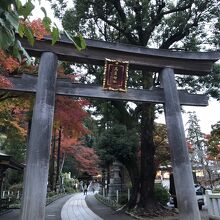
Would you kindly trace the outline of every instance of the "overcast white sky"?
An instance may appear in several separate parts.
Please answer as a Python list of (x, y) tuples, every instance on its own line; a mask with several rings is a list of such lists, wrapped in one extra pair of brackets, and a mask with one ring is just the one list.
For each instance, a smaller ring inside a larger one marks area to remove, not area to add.
[[(186, 112), (191, 111), (195, 111), (199, 120), (200, 120), (200, 124), (202, 132), (209, 134), (211, 130), (211, 126), (219, 121), (220, 121), (220, 102), (216, 101), (217, 100), (210, 99), (209, 104), (209, 106), (205, 107), (194, 107), (188, 106), (183, 108)], [(38, 1), (34, 0), (36, 1), (35, 7), (36, 7), (33, 13), (33, 18), (42, 18), (44, 15), (40, 8)], [(53, 18), (53, 11), (50, 6), (50, 5), (47, 1), (41, 0), (41, 6), (45, 7), (48, 15), (51, 18)], [(188, 116), (187, 114), (183, 114), (183, 118), (184, 126), (185, 126), (188, 120)], [(53, 19), (53, 21), (57, 24), (59, 28), (62, 28), (61, 22), (57, 19)], [(157, 121), (166, 123), (165, 122), (164, 116), (161, 116)], [(22, 0), (23, 4), (27, 0)]]
[[(187, 112), (182, 114), (184, 126), (186, 130), (187, 128), (188, 114), (186, 114), (186, 113), (192, 111), (190, 112), (195, 111), (198, 119), (199, 119), (199, 124), (203, 133), (209, 134), (211, 130), (211, 125), (216, 124), (219, 120), (220, 122), (220, 102), (217, 101), (213, 99), (210, 99), (209, 101), (209, 105), (206, 107), (200, 107), (184, 106), (183, 109), (185, 112)], [(165, 120), (164, 115), (161, 115), (157, 120), (157, 122), (161, 123), (165, 123)]]

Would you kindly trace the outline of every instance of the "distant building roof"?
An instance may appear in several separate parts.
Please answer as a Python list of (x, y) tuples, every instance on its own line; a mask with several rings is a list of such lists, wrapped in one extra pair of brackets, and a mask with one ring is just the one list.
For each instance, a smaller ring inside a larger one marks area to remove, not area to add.
[(11, 156), (4, 153), (0, 152), (0, 167), (2, 167), (6, 169), (9, 168), (17, 170), (21, 170), (20, 171), (24, 169), (25, 165), (18, 162)]

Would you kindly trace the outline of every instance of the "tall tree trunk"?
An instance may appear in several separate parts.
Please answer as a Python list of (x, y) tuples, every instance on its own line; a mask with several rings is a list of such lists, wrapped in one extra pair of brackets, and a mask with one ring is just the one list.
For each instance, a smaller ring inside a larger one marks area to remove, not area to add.
[(59, 179), (60, 175), (60, 155), (61, 141), (61, 133), (62, 129), (60, 126), (59, 131), (58, 142), (57, 157), (57, 165), (56, 180), (56, 184), (59, 185), (59, 183), (60, 177)]
[(213, 190), (213, 186), (212, 175), (210, 169), (208, 169), (210, 168), (206, 169), (208, 176), (210, 185)]
[(56, 134), (55, 130), (54, 133), (52, 144), (52, 150), (50, 160), (49, 178), (49, 181), (52, 192), (53, 191), (55, 190), (55, 174), (54, 170), (55, 158), (55, 150), (56, 140), (56, 136), (55, 132)]
[(65, 161), (66, 157), (66, 153), (64, 152), (62, 156), (62, 159), (60, 168), (60, 172), (59, 172), (61, 175)]
[(125, 206), (129, 209), (131, 209), (135, 207), (137, 203), (138, 199), (138, 195), (140, 191), (140, 182), (139, 171), (137, 163), (137, 160), (130, 160), (129, 162), (125, 164), (125, 168), (126, 167), (129, 174), (130, 180), (131, 178), (132, 187), (131, 191), (130, 200), (129, 200), (127, 205)]
[(146, 104), (146, 103), (142, 105), (141, 130), (141, 163), (140, 182), (141, 186), (140, 195), (141, 195), (140, 200), (138, 204), (138, 207), (148, 209), (153, 209), (156, 205), (154, 197), (154, 184), (156, 173), (155, 163), (154, 160), (155, 150), (155, 146), (153, 141), (154, 117), (154, 106), (151, 104)]
[[(140, 200), (138, 204), (138, 207), (143, 208), (148, 210), (150, 209), (154, 209), (156, 204), (154, 196), (154, 184), (156, 173), (156, 168), (154, 159), (155, 153), (155, 147), (153, 139), (154, 122), (155, 116), (154, 108), (154, 104), (144, 103), (143, 103), (141, 107), (142, 107), (141, 116), (141, 159), (140, 182), (141, 187), (140, 192)], [(144, 71), (142, 72), (143, 76), (143, 87), (144, 89), (148, 89), (153, 86), (153, 80), (152, 73), (146, 72), (148, 71)]]

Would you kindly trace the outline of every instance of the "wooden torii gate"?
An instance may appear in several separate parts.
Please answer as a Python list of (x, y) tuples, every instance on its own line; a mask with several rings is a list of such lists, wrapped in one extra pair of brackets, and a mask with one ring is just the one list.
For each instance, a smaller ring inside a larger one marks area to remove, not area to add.
[[(32, 92), (36, 92), (36, 99), (33, 113), (31, 131), (28, 148), (27, 163), (24, 181), (24, 188), (21, 215), (21, 220), (39, 220), (44, 219), (46, 199), (49, 162), (49, 158), (54, 110), (55, 94), (73, 96), (90, 97), (108, 99), (125, 100), (158, 103), (164, 104), (166, 122), (167, 126), (169, 143), (171, 151), (172, 164), (178, 204), (179, 206), (180, 220), (199, 220), (200, 216), (197, 203), (194, 186), (191, 166), (188, 155), (185, 138), (180, 106), (183, 105), (191, 105), (204, 106), (208, 105), (208, 98), (203, 95), (191, 95), (184, 91), (177, 91), (174, 74), (204, 75), (210, 72), (214, 62), (220, 58), (220, 52), (214, 52), (197, 53), (185, 52), (174, 52), (166, 50), (148, 49), (147, 48), (92, 40), (86, 40), (87, 45), (87, 49), (79, 53), (67, 38), (63, 37), (56, 45), (51, 46), (51, 38), (45, 38), (35, 43), (34, 47), (30, 46), (25, 39), (21, 39), (22, 44), (31, 56), (41, 57), (39, 69), (38, 79), (32, 76), (25, 75), (21, 78), (10, 78), (14, 85), (11, 91)], [(130, 69), (134, 69), (156, 71), (160, 73), (160, 80), (163, 87), (162, 89), (155, 88), (151, 90), (138, 90), (128, 89), (128, 93), (122, 93), (107, 91), (103, 91), (101, 87), (97, 86), (73, 84), (67, 81), (56, 79), (57, 59), (62, 60), (80, 63), (86, 63), (104, 65), (105, 58), (129, 61)]]

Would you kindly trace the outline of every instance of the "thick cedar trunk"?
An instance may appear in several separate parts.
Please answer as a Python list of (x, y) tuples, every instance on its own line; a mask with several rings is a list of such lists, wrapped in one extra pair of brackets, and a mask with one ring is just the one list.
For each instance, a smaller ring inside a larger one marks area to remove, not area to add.
[[(127, 206), (129, 208), (133, 208), (137, 206), (148, 210), (153, 208), (153, 210), (158, 208), (158, 204), (154, 198), (154, 184), (156, 173), (156, 168), (154, 159), (155, 155), (155, 147), (153, 139), (154, 121), (155, 114), (154, 111), (154, 104), (144, 103), (141, 106), (141, 133), (140, 131), (141, 139), (141, 165), (140, 172), (135, 172), (133, 177), (133, 172), (132, 167), (127, 167), (132, 183), (133, 189), (131, 193), (131, 197), (130, 201)], [(148, 89), (153, 86), (153, 79), (152, 74), (146, 71), (143, 71), (143, 88)], [(119, 102), (112, 102), (112, 103), (124, 116), (126, 112), (121, 110), (125, 108), (120, 108)], [(132, 124), (128, 124), (129, 119), (121, 121), (128, 127), (132, 127)], [(127, 164), (126, 162), (122, 164)], [(132, 164), (130, 160), (130, 164)]]
[(66, 154), (65, 151), (62, 155), (62, 159), (60, 167), (60, 175), (62, 173), (64, 164), (66, 159)]
[(151, 104), (143, 104), (142, 107), (141, 129), (141, 163), (140, 182), (141, 186), (140, 193), (140, 200), (138, 204), (138, 207), (148, 209), (153, 209), (156, 205), (154, 197), (154, 184), (156, 172), (154, 158), (155, 152), (155, 148), (153, 140), (153, 135), (154, 113), (154, 106)]
[(212, 190), (213, 188), (213, 184), (212, 177), (211, 173), (209, 169), (205, 170), (207, 171), (210, 185), (211, 187)]
[[(141, 107), (142, 111), (141, 112), (141, 133), (140, 131), (141, 137), (141, 157), (140, 180), (140, 186), (141, 184), (140, 193), (140, 200), (138, 203), (138, 207), (146, 209), (154, 209), (156, 206), (154, 195), (154, 184), (156, 172), (154, 157), (155, 155), (155, 147), (153, 139), (154, 121), (155, 115), (154, 108), (154, 104), (144, 103), (143, 103)], [(153, 79), (152, 74), (146, 71), (143, 71), (143, 87), (144, 89), (148, 89), (153, 86)]]
[(106, 192), (108, 195), (109, 191), (110, 177), (110, 165), (108, 165), (106, 171), (107, 185), (107, 192)]
[(55, 150), (56, 140), (55, 131), (54, 134), (52, 144), (52, 148), (50, 161), (49, 176), (49, 180), (50, 186), (52, 191), (55, 191), (55, 172), (54, 168), (55, 162)]
[(136, 159), (135, 161), (133, 160), (134, 161), (129, 161), (129, 163), (126, 163), (125, 166), (126, 167), (129, 174), (129, 176), (131, 180), (132, 185), (130, 199), (128, 202), (129, 203), (125, 206), (129, 209), (131, 209), (135, 207), (137, 203), (140, 183), (139, 171)]
[(60, 155), (61, 151), (60, 153), (61, 149), (60, 150), (61, 146), (61, 129), (62, 129), (60, 126), (59, 131), (58, 143), (57, 156), (57, 164), (56, 179), (56, 184), (59, 185), (60, 175)]

